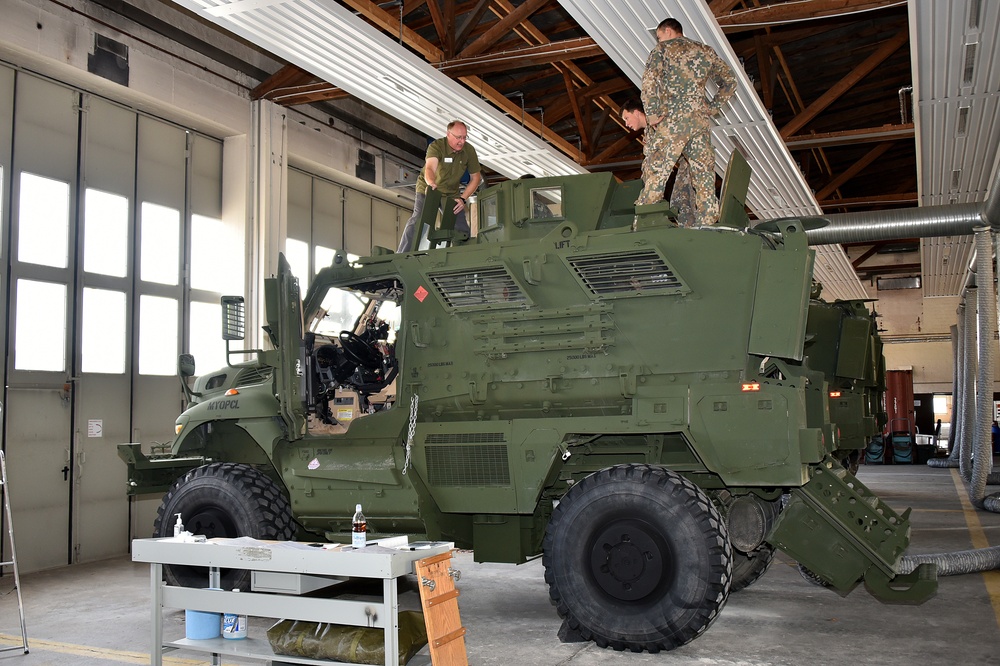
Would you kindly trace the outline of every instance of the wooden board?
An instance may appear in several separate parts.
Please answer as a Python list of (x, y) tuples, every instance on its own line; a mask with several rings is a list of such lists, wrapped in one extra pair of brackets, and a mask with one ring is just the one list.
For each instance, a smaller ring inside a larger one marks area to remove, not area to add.
[(433, 666), (468, 666), (464, 638), (466, 629), (462, 626), (459, 613), (458, 602), (459, 591), (455, 586), (455, 578), (451, 574), (452, 553), (448, 552), (420, 560), (415, 563), (415, 568), (420, 584), (420, 596), (427, 632), (431, 658)]

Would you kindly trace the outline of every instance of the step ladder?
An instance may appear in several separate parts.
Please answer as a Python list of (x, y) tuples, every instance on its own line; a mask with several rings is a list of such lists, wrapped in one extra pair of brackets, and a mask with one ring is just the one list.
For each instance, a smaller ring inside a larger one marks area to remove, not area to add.
[(466, 630), (461, 624), (458, 606), (459, 591), (454, 586), (460, 576), (459, 572), (451, 567), (452, 551), (417, 561), (414, 566), (420, 582), (420, 597), (426, 627), (432, 666), (468, 666), (467, 656), (464, 639)]
[(11, 560), (0, 562), (0, 567), (12, 566), (14, 581), (14, 591), (16, 591), (20, 621), (20, 625), (22, 640), (22, 646), (0, 647), (0, 652), (22, 649), (24, 654), (28, 654), (29, 650), (25, 624), (24, 611), (14, 539), (14, 535), (11, 510), (9, 490), (4, 452), (0, 449), (0, 488), (3, 494), (3, 501), (10, 547)]

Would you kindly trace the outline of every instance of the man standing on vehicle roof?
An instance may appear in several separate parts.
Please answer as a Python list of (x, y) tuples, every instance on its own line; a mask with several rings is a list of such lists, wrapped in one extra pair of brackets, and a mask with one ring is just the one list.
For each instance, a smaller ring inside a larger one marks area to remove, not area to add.
[[(693, 227), (695, 223), (693, 204), (693, 191), (691, 186), (689, 165), (686, 157), (682, 155), (678, 161), (676, 175), (670, 199), (670, 206), (675, 212), (677, 224), (684, 227)], [(635, 96), (625, 101), (621, 107), (621, 116), (627, 128), (633, 131), (644, 131), (644, 154), (648, 155), (653, 130), (648, 126), (647, 119), (641, 100)], [(643, 167), (645, 173), (645, 163)]]
[[(473, 146), (467, 143), (467, 127), (462, 121), (454, 120), (448, 124), (446, 136), (429, 144), (426, 153), (425, 164), (418, 177), (413, 213), (405, 225), (397, 252), (409, 251), (421, 216), (428, 187), (440, 191), (442, 195), (442, 206), (447, 202), (454, 202), (455, 230), (469, 233), (470, 229), (465, 212), (468, 198), (476, 191), (481, 180), (480, 166), (477, 154)], [(467, 186), (459, 192), (461, 178), (468, 169), (471, 177)]]
[[(667, 17), (657, 28), (658, 43), (650, 53), (642, 79), (642, 100), (649, 126), (653, 129), (643, 166), (644, 187), (635, 205), (653, 204), (661, 200), (665, 183), (679, 157), (683, 155), (688, 158), (694, 195), (695, 221), (701, 225), (712, 225), (718, 220), (719, 208), (714, 185), (714, 154), (709, 133), (710, 121), (735, 92), (736, 80), (733, 70), (708, 46), (684, 37), (682, 25), (675, 19)], [(705, 85), (710, 78), (718, 84), (718, 91), (711, 101), (707, 100)]]

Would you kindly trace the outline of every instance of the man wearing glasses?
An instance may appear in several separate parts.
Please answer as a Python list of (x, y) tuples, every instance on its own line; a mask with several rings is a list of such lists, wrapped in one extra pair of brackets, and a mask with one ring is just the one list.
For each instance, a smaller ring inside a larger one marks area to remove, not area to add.
[[(467, 200), (476, 190), (481, 180), (480, 166), (475, 148), (467, 143), (467, 127), (463, 122), (456, 120), (448, 124), (446, 137), (433, 141), (427, 148), (424, 166), (418, 178), (413, 213), (405, 225), (397, 252), (409, 251), (413, 243), (413, 238), (423, 209), (427, 188), (436, 189), (442, 193), (442, 206), (447, 202), (454, 202), (455, 230), (469, 233), (470, 229), (465, 213)], [(467, 170), (470, 174), (469, 183), (462, 189), (460, 181)]]

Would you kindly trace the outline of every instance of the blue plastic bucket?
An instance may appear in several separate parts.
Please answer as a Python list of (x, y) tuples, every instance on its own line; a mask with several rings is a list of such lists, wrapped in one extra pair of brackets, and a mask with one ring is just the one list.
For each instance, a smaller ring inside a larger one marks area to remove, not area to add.
[(187, 609), (185, 612), (185, 634), (187, 639), (197, 640), (219, 638), (221, 631), (221, 613), (215, 612), (209, 612)]

